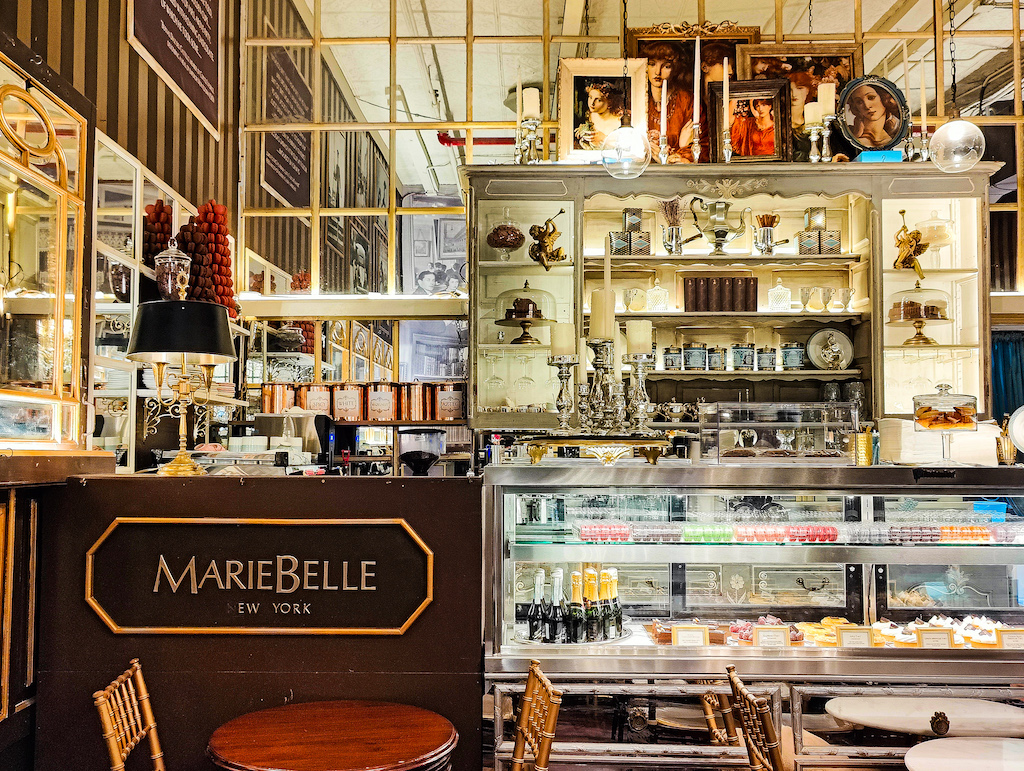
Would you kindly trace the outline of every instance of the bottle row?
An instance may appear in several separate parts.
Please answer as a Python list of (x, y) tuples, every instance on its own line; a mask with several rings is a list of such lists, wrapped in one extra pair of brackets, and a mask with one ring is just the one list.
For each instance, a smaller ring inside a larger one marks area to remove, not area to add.
[(563, 591), (563, 572), (561, 568), (552, 570), (552, 588), (550, 598), (545, 599), (545, 571), (541, 568), (535, 573), (533, 598), (527, 611), (527, 633), (529, 641), (537, 643), (593, 643), (623, 638), (623, 616), (617, 590), (618, 574), (615, 568), (598, 571), (593, 568), (572, 572), (570, 577), (571, 593), (568, 606)]

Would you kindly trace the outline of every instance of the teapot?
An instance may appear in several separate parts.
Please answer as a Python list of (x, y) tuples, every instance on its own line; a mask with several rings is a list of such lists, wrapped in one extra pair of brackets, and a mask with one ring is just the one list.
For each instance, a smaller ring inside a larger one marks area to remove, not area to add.
[(689, 413), (689, 405), (684, 403), (678, 403), (674, 398), (668, 402), (659, 405), (659, 411), (667, 420), (680, 419)]
[(709, 203), (695, 197), (690, 202), (691, 212), (697, 220), (697, 212), (694, 207), (696, 203), (703, 212), (707, 212), (707, 220), (702, 228), (698, 222), (698, 227), (713, 248), (709, 256), (726, 256), (724, 246), (746, 232), (746, 216), (752, 212), (751, 208), (747, 207), (741, 211), (739, 224), (735, 227), (731, 227), (727, 220), (731, 203), (726, 201), (716, 201)]

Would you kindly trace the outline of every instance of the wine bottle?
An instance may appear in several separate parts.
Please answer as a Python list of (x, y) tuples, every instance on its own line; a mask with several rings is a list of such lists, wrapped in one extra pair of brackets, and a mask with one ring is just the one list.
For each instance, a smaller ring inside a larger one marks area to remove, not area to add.
[(609, 571), (603, 569), (600, 574), (599, 605), (600, 624), (602, 629), (603, 639), (607, 640), (611, 640), (617, 637), (611, 605), (610, 591), (611, 583), (611, 579)]
[(540, 643), (543, 639), (544, 595), (545, 570), (539, 569), (535, 575), (533, 599), (527, 611), (527, 622), (529, 639)]
[(559, 568), (552, 570), (552, 589), (551, 600), (546, 609), (544, 643), (567, 643), (567, 616), (563, 592), (563, 571)]
[(616, 629), (616, 637), (622, 637), (623, 633), (623, 613), (617, 590), (618, 578), (618, 573), (616, 568), (609, 568), (611, 580), (611, 603), (613, 616)]
[(598, 593), (598, 572), (593, 568), (587, 568), (584, 573), (584, 607), (586, 619), (586, 636), (587, 642), (598, 642), (604, 639), (603, 631), (598, 604), (599, 600)]
[(581, 643), (586, 642), (586, 621), (583, 597), (583, 577), (581, 571), (572, 571), (571, 576), (571, 598), (569, 607), (568, 630), (568, 641), (574, 643)]

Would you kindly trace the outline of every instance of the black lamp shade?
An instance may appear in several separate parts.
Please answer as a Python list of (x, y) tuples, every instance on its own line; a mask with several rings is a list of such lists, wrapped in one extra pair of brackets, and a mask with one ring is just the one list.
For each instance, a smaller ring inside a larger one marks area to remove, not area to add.
[(206, 302), (174, 300), (162, 300), (142, 303), (138, 308), (127, 351), (127, 359), (150, 363), (162, 362), (180, 366), (184, 355), (185, 363), (194, 365), (226, 363), (237, 359), (232, 342), (227, 309), (222, 305)]

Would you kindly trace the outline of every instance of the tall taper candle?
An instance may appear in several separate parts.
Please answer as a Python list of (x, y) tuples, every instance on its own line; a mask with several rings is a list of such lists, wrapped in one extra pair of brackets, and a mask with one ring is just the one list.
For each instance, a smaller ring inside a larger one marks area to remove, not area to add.
[(723, 116), (722, 131), (731, 130), (731, 124), (729, 118), (729, 58), (725, 56), (723, 67)]
[(626, 353), (626, 340), (619, 330), (617, 322), (613, 327), (614, 341), (614, 357), (613, 368), (614, 378), (617, 382), (622, 380), (622, 370), (624, 365), (623, 358)]
[(927, 129), (927, 109), (926, 90), (925, 67), (925, 61), (923, 56), (919, 64), (920, 74), (920, 93), (921, 107), (920, 114), (921, 134), (923, 138), (926, 135)]
[(517, 127), (521, 125), (522, 121), (523, 99), (521, 75), (517, 76), (516, 97), (516, 105)]
[(661, 109), (660, 122), (660, 136), (666, 136), (667, 132), (667, 99), (668, 91), (667, 82), (663, 78), (661, 88), (660, 111)]
[(902, 41), (902, 57), (904, 73), (904, 77), (903, 90), (905, 94), (909, 94), (910, 90), (909, 60), (908, 57), (908, 49), (906, 41)]
[(700, 114), (701, 100), (703, 96), (702, 89), (702, 76), (700, 49), (701, 44), (700, 37), (695, 38), (694, 67), (694, 87), (693, 125), (695, 129), (699, 126), (700, 120)]

